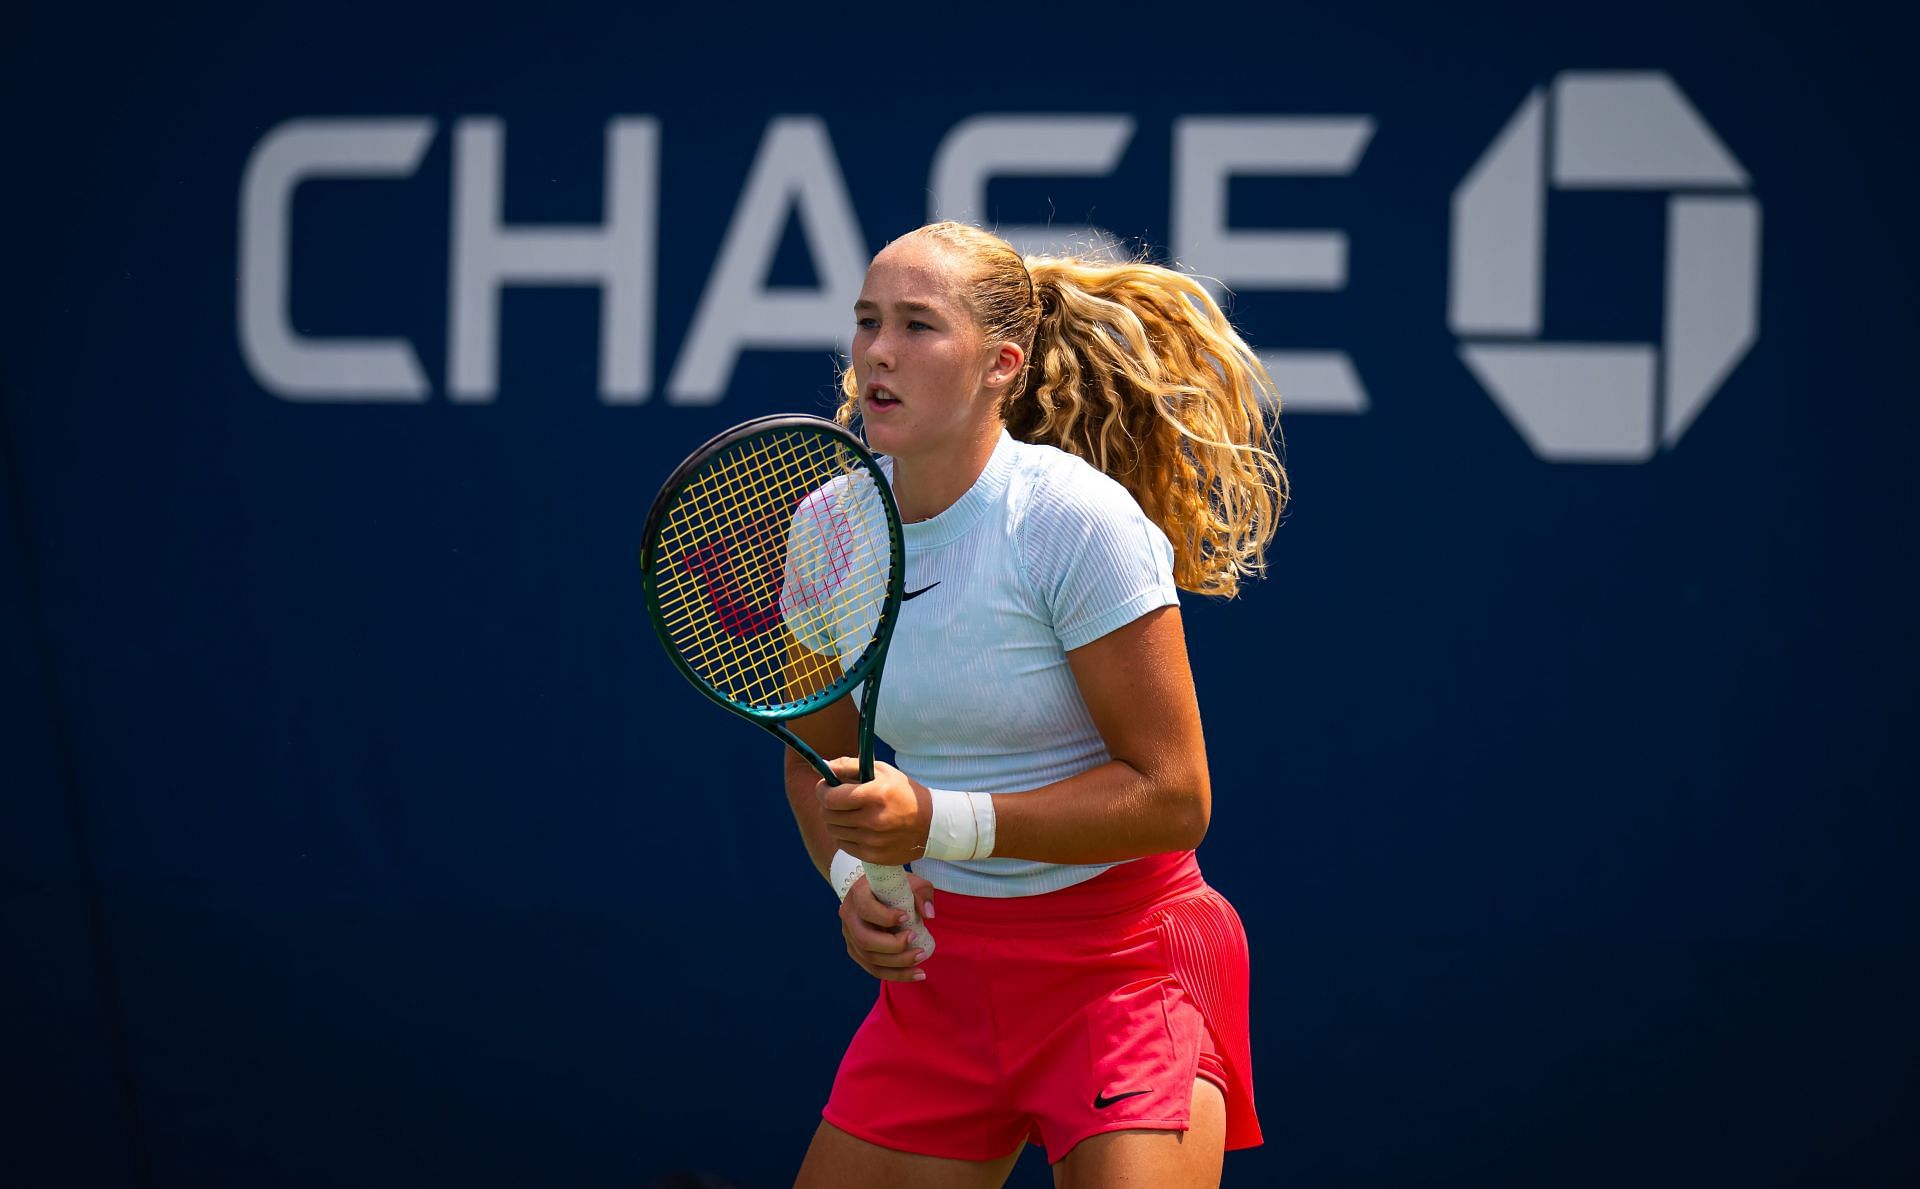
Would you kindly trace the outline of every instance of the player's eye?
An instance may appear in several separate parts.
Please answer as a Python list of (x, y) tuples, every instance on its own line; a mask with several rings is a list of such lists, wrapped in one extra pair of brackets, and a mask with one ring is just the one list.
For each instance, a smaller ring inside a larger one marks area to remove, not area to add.
[(878, 319), (870, 316), (856, 316), (856, 327), (862, 329), (874, 329), (878, 327)]

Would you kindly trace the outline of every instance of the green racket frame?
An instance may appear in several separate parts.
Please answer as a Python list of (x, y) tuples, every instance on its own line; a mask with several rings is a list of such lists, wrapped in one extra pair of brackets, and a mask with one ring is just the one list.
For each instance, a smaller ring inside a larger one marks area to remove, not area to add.
[[(903, 600), (905, 551), (900, 515), (886, 477), (871, 452), (853, 434), (832, 421), (804, 414), (778, 414), (750, 420), (721, 431), (693, 452), (670, 474), (655, 498), (647, 519), (639, 559), (647, 610), (656, 633), (677, 670), (708, 699), (774, 735), (803, 758), (830, 784), (841, 783), (824, 759), (787, 726), (786, 721), (818, 711), (863, 683), (859, 716), (858, 749), (861, 781), (873, 779), (873, 721), (886, 654)], [(870, 473), (885, 510), (889, 540), (889, 560), (883, 609), (871, 640), (855, 663), (830, 685), (801, 698), (769, 707), (743, 706), (699, 674), (674, 643), (664, 615), (656, 575), (662, 529), (677, 496), (733, 448), (759, 437), (797, 432), (819, 435), (846, 449)], [(865, 863), (870, 885), (880, 900), (909, 914), (908, 928), (914, 945), (932, 953), (933, 940), (920, 918), (902, 867)]]

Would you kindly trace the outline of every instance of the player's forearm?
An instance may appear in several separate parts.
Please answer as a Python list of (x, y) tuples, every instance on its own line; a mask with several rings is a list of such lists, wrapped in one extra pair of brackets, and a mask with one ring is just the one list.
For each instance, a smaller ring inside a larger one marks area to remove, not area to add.
[[(838, 847), (828, 833), (814, 789), (821, 779), (817, 770), (792, 748), (783, 748), (783, 778), (790, 806), (811, 861), (824, 878), (828, 877), (833, 856)], [(850, 698), (843, 697), (813, 713), (790, 721), (788, 725), (800, 739), (818, 754), (830, 757), (847, 754), (858, 747), (859, 718)]]
[(996, 822), (995, 857), (1015, 857), (1055, 863), (1089, 863), (1112, 862), (1198, 847), (1210, 820), (1210, 788), (1204, 764), (1167, 764), (1147, 773), (1125, 761), (1111, 760), (1070, 778), (1029, 792), (996, 795), (993, 800)]
[(820, 813), (814, 790), (820, 779), (816, 771), (789, 748), (783, 750), (783, 778), (788, 801), (811, 862), (823, 878), (827, 877), (833, 855), (838, 848), (828, 834)]

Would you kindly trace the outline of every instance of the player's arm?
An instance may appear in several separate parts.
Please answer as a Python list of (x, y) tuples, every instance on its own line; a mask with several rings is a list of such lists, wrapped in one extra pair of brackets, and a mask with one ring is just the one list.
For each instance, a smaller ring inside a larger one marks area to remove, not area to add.
[[(827, 876), (832, 857), (837, 847), (821, 818), (815, 787), (821, 781), (818, 772), (792, 748), (782, 747), (783, 773), (786, 794), (810, 859), (823, 878)], [(815, 713), (789, 721), (788, 727), (818, 754), (829, 757), (847, 755), (858, 749), (859, 714), (851, 694), (841, 697)], [(789, 675), (822, 673), (818, 657), (796, 642), (789, 642)], [(805, 680), (815, 688), (823, 688), (839, 675), (837, 663), (829, 676), (790, 677), (790, 696), (801, 697), (813, 691), (807, 686), (794, 686), (792, 682)]]
[[(900, 924), (903, 914), (878, 900), (863, 877), (848, 890), (838, 913), (849, 957), (870, 974), (887, 981), (915, 981), (925, 977), (915, 968), (925, 955), (912, 949), (912, 935)], [(789, 803), (812, 862), (821, 876), (831, 879), (830, 865), (837, 847), (822, 816), (818, 791), (822, 781), (814, 768), (790, 748), (784, 748), (784, 780)], [(809, 716), (790, 721), (788, 725), (801, 739), (823, 756), (842, 756), (858, 749), (859, 712), (850, 693)], [(931, 888), (923, 879), (910, 875), (909, 882), (922, 913), (931, 915)]]
[(1078, 686), (1112, 759), (1071, 778), (1027, 792), (995, 796), (997, 827), (994, 855), (1060, 863), (1099, 863), (1196, 848), (1207, 831), (1211, 810), (1210, 783), (1199, 711), (1178, 608), (1167, 605), (1066, 654)]
[[(991, 855), (1060, 863), (1107, 863), (1197, 847), (1210, 820), (1210, 785), (1199, 714), (1177, 606), (1164, 606), (1066, 654), (1070, 667), (1112, 759), (1073, 777), (1029, 791), (994, 795), (991, 802), (996, 825)], [(873, 783), (818, 790), (829, 839), (824, 844), (876, 863), (909, 863), (928, 845), (934, 813), (932, 792), (889, 765), (877, 765)], [(851, 782), (857, 769), (851, 760), (835, 760)]]

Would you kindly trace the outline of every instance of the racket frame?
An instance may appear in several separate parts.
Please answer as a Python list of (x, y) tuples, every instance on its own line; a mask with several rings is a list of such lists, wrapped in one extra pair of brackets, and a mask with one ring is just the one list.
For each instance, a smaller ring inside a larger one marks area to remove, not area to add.
[[(903, 598), (905, 582), (905, 546), (901, 520), (888, 479), (865, 444), (844, 427), (823, 418), (804, 414), (775, 414), (745, 421), (718, 433), (691, 453), (669, 476), (657, 494), (646, 521), (639, 558), (648, 613), (657, 634), (678, 671), (708, 699), (774, 735), (808, 762), (830, 786), (842, 783), (824, 759), (786, 725), (787, 721), (820, 710), (863, 682), (858, 727), (860, 781), (870, 781), (874, 774), (874, 719), (882, 671)], [(834, 439), (870, 472), (883, 504), (889, 535), (889, 565), (883, 609), (873, 637), (851, 670), (844, 670), (839, 681), (795, 701), (766, 709), (750, 709), (727, 697), (697, 673), (681, 654), (661, 613), (656, 578), (658, 532), (678, 493), (722, 452), (739, 443), (775, 430), (799, 428)], [(906, 913), (909, 944), (930, 957), (936, 945), (913, 899), (903, 867), (863, 862), (871, 890), (882, 902)]]
[(775, 430), (800, 428), (836, 440), (870, 472), (885, 510), (889, 537), (889, 563), (885, 599), (875, 634), (853, 668), (827, 687), (792, 702), (765, 709), (749, 709), (727, 697), (695, 671), (677, 647), (665, 648), (679, 672), (709, 699), (771, 732), (799, 754), (830, 783), (840, 783), (824, 759), (785, 725), (786, 721), (811, 714), (835, 701), (863, 682), (858, 747), (862, 782), (873, 779), (873, 721), (882, 669), (903, 599), (905, 549), (900, 517), (888, 481), (871, 452), (850, 432), (835, 422), (806, 414), (776, 414), (753, 419), (721, 431), (697, 448), (671, 473), (656, 496), (645, 525), (640, 561), (647, 612), (663, 644), (672, 638), (661, 609), (655, 573), (659, 528), (680, 490), (728, 448)]

